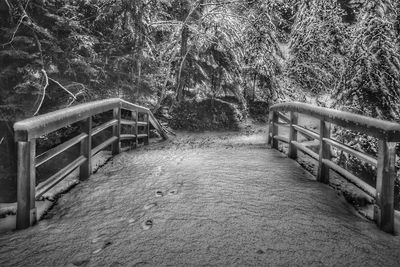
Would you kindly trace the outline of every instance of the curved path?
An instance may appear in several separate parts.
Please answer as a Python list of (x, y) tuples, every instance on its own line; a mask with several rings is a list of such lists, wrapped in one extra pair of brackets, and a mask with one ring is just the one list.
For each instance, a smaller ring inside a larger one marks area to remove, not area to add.
[(400, 238), (379, 231), (374, 224), (356, 215), (351, 208), (328, 186), (319, 183), (296, 163), (278, 152), (264, 148), (262, 135), (243, 136), (219, 133), (211, 136), (201, 135), (191, 137), (183, 135), (166, 143), (120, 154), (95, 174), (60, 198), (46, 218), (30, 229), (0, 235), (0, 266), (113, 266), (170, 265), (174, 266), (201, 265), (224, 266), (228, 265), (301, 266), (323, 265), (356, 266), (400, 266)]

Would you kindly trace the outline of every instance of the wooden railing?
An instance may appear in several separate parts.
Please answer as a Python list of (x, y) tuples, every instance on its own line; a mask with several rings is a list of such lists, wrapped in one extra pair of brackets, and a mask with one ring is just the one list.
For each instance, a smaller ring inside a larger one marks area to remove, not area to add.
[[(303, 103), (284, 103), (271, 106), (269, 117), (269, 128), (268, 143), (273, 148), (278, 149), (278, 141), (288, 143), (288, 157), (296, 159), (298, 149), (318, 161), (317, 180), (324, 183), (329, 183), (329, 170), (331, 169), (340, 174), (370, 195), (375, 198), (374, 214), (374, 218), (379, 228), (387, 232), (394, 233), (394, 197), (395, 161), (396, 155), (395, 151), (396, 143), (400, 141), (400, 124), (376, 119), (368, 117), (326, 108), (318, 107)], [(377, 158), (355, 149), (330, 137), (331, 131), (331, 124), (366, 134), (375, 137), (379, 140), (379, 149)], [(363, 161), (376, 167), (377, 168), (376, 187), (373, 187), (363, 181), (331, 160), (331, 146), (358, 158)], [(317, 118), (320, 122), (320, 129), (319, 133), (298, 125), (298, 113)], [(297, 138), (298, 133), (310, 139), (314, 139), (319, 141), (319, 153), (316, 153), (299, 142)], [(278, 134), (278, 127), (289, 127), (289, 138), (285, 137)], [(286, 112), (290, 116), (285, 116)]]
[[(149, 109), (116, 98), (87, 103), (30, 118), (14, 124), (15, 139), (18, 149), (18, 164), (17, 177), (18, 181), (17, 196), (18, 205), (17, 210), (17, 229), (26, 228), (36, 222), (36, 213), (35, 200), (41, 196), (72, 172), (79, 167), (79, 178), (83, 180), (88, 178), (92, 172), (92, 157), (110, 145), (113, 156), (121, 152), (121, 140), (131, 140), (137, 143), (139, 139), (143, 139), (146, 145), (149, 141), (150, 123), (165, 140), (167, 136)], [(36, 151), (36, 140), (42, 136), (79, 121), (83, 122), (83, 131), (75, 137), (37, 156)], [(36, 168), (70, 148), (80, 143), (80, 156), (36, 187)], [(94, 128), (92, 126), (92, 116), (113, 110), (113, 116), (111, 120)], [(112, 136), (97, 146), (92, 148), (92, 137), (100, 133), (112, 126)], [(130, 125), (134, 130), (128, 134), (121, 134), (121, 125)], [(121, 119), (121, 110), (127, 110), (130, 115), (131, 120)], [(145, 120), (139, 121), (139, 114)], [(143, 127), (141, 135), (139, 131), (139, 127)]]

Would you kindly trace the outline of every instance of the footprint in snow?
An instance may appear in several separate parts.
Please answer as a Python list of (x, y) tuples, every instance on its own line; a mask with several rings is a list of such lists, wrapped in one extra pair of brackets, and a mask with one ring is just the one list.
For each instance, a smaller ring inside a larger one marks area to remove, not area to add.
[(150, 219), (147, 220), (142, 223), (142, 228), (143, 230), (147, 230), (151, 229), (153, 225), (153, 221)]

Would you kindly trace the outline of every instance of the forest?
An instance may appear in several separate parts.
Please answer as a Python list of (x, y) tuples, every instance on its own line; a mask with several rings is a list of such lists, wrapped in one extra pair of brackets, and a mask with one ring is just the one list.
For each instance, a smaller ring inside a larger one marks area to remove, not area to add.
[[(206, 108), (204, 100), (217, 99), (235, 104), (241, 112), (241, 116), (251, 113), (258, 107), (267, 114), (269, 105), (285, 101), (302, 101), (392, 121), (400, 121), (400, 2), (392, 0), (174, 0), (0, 0), (0, 159), (8, 159), (12, 148), (12, 123), (16, 121), (80, 103), (112, 97), (119, 97), (148, 107), (156, 114), (161, 114), (161, 109), (167, 110), (167, 117), (174, 118), (174, 114), (190, 114), (194, 108)], [(376, 142), (366, 135), (356, 139), (357, 133), (337, 129), (336, 133), (338, 137), (365, 151), (376, 154)], [(191, 128), (198, 122), (187, 117), (185, 122), (172, 123), (173, 128)], [(9, 164), (0, 165), (0, 173), (6, 173)], [(206, 123), (202, 129), (213, 128)]]

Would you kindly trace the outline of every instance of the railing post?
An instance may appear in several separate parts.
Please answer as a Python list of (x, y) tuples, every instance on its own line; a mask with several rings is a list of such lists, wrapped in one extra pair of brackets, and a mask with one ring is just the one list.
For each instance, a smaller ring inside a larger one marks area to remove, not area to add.
[(319, 141), (320, 145), (319, 152), (319, 160), (318, 164), (317, 181), (328, 184), (329, 182), (329, 167), (325, 164), (324, 164), (323, 160), (330, 160), (331, 158), (331, 150), (330, 145), (323, 140), (323, 138), (330, 138), (330, 123), (326, 122), (322, 119), (320, 122), (320, 136)]
[(85, 157), (86, 158), (86, 162), (81, 165), (80, 168), (80, 172), (79, 179), (82, 180), (89, 178), (92, 173), (92, 118), (90, 115), (84, 122), (82, 131), (87, 134), (87, 137), (81, 141), (81, 146), (80, 150), (81, 155)]
[(115, 155), (120, 153), (121, 148), (120, 143), (121, 125), (121, 107), (118, 107), (113, 109), (113, 119), (114, 119), (118, 120), (117, 125), (114, 125), (113, 128), (113, 136), (117, 136), (117, 140), (112, 144), (112, 154)]
[(35, 191), (35, 161), (36, 139), (32, 139), (28, 142), (18, 141), (18, 166), (17, 177), (18, 181), (17, 194), (17, 200), (18, 204), (17, 208), (16, 229), (23, 229), (27, 228), (32, 225), (36, 222)]
[(138, 127), (139, 115), (139, 111), (137, 108), (135, 112), (136, 113), (135, 122), (136, 122), (135, 125), (135, 134), (136, 136), (135, 143), (136, 149), (138, 146)]
[(270, 111), (269, 116), (269, 132), (267, 142), (267, 144), (271, 146), (271, 148), (279, 149), (278, 148), (278, 140), (277, 140), (273, 137), (277, 135), (277, 128), (276, 124), (278, 121), (278, 113), (274, 111)]
[(295, 145), (291, 143), (293, 142), (291, 141), (297, 141), (297, 132), (293, 126), (298, 124), (298, 114), (292, 111), (290, 113), (290, 121), (289, 136), (289, 140), (288, 157), (294, 159), (298, 158), (297, 157), (297, 149)]
[(146, 113), (146, 123), (147, 121), (146, 131), (147, 137), (145, 139), (144, 144), (147, 145), (149, 144), (150, 130), (150, 124), (149, 117), (149, 113)]
[(394, 233), (394, 190), (395, 170), (395, 166), (396, 150), (395, 152), (396, 143), (392, 142), (388, 142), (385, 140), (379, 140), (378, 162), (377, 169), (376, 196), (376, 204), (374, 208), (374, 218), (379, 228), (386, 232), (390, 233)]
[(272, 125), (273, 115), (274, 111), (269, 111), (268, 120), (268, 126), (269, 126), (268, 130), (267, 141), (267, 145), (270, 145), (272, 148), (272, 139), (273, 139), (272, 135), (272, 131), (273, 123)]

